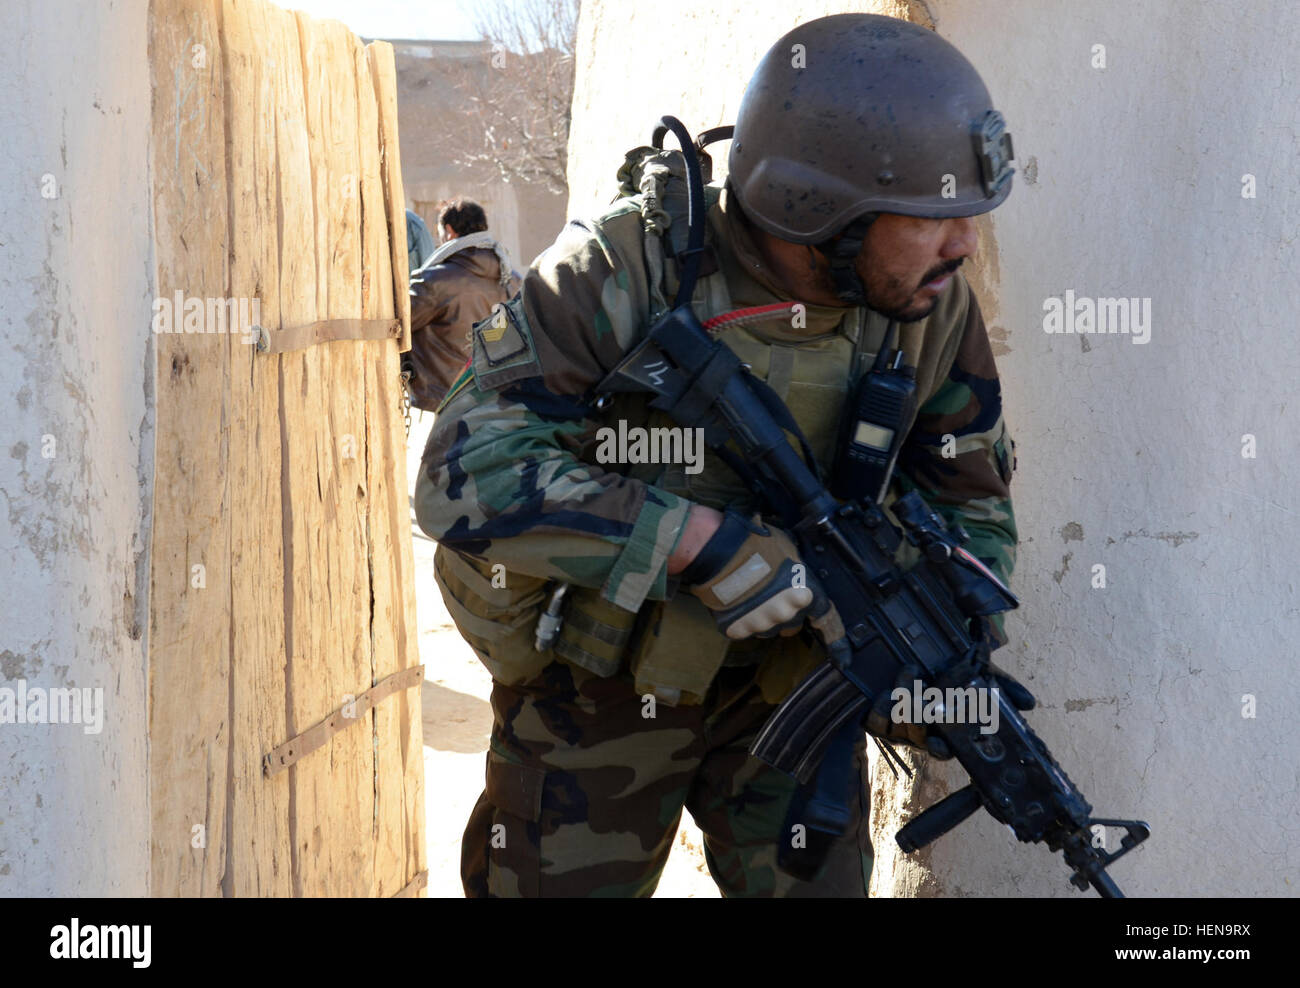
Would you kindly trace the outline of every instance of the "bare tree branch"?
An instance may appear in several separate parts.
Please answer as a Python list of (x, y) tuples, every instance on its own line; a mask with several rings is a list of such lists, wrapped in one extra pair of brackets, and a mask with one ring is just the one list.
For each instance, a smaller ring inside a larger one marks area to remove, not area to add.
[(493, 170), (503, 181), (540, 183), (560, 195), (567, 192), (567, 153), (574, 74), (574, 57), (579, 0), (483, 0), (475, 10), (476, 26), (486, 44), (482, 60), (468, 60), (455, 75), (465, 111), (443, 141), (449, 153), (461, 167)]

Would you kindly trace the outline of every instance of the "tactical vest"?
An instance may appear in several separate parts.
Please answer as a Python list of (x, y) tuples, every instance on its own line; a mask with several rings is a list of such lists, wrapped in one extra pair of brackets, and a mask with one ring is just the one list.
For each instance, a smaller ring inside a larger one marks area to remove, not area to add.
[[(561, 630), (552, 647), (541, 653), (534, 648), (534, 630), (551, 588), (547, 581), (511, 572), (508, 596), (492, 584), (491, 565), (439, 547), (434, 570), (453, 620), (497, 681), (512, 685), (526, 682), (558, 657), (603, 677), (630, 670), (639, 692), (673, 705), (700, 703), (722, 665), (763, 663), (757, 678), (767, 702), (778, 702), (825, 657), (820, 644), (808, 629), (796, 636), (732, 641), (718, 630), (710, 613), (695, 596), (679, 592), (666, 601), (648, 601), (635, 613), (606, 602), (597, 588), (572, 586), (567, 592)], [(890, 328), (887, 319), (865, 308), (849, 308), (833, 332), (810, 338), (792, 338), (793, 303), (734, 310), (724, 273), (715, 261), (702, 270), (692, 302), (698, 319), (785, 402), (825, 474), (830, 470), (843, 407), (858, 373), (872, 360)], [(620, 174), (620, 198), (639, 195), (652, 306), (647, 327), (667, 311), (677, 288), (677, 256), (687, 243), (685, 163), (680, 152), (643, 147), (629, 152)], [(716, 509), (758, 510), (753, 494), (713, 451), (706, 452), (702, 471), (688, 474), (684, 464), (597, 464), (594, 445), (581, 459)], [(596, 417), (611, 425), (621, 421), (650, 429), (676, 425), (664, 413), (649, 408), (650, 395), (620, 394)], [(920, 340), (904, 326), (900, 343), (914, 365)], [(706, 204), (711, 211), (723, 191), (717, 186), (705, 186)], [(711, 225), (706, 234), (706, 249), (714, 239)]]

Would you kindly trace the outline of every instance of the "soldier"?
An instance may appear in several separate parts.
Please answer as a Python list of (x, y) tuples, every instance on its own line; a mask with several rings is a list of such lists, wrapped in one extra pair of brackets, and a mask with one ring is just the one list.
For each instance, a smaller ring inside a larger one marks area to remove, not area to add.
[[(435, 569), (448, 609), (494, 678), (486, 786), (464, 833), (462, 877), (468, 896), (647, 896), (656, 886), (685, 806), (703, 831), (708, 868), (726, 896), (866, 896), (871, 868), (864, 742), (858, 748), (859, 812), (815, 881), (798, 881), (775, 866), (796, 784), (748, 755), (748, 746), (781, 699), (826, 656), (822, 644), (802, 621), (813, 600), (787, 577), (798, 557), (786, 533), (754, 523), (753, 495), (712, 452), (697, 473), (677, 463), (598, 463), (596, 433), (605, 426), (672, 426), (641, 394), (596, 404), (598, 384), (666, 309), (678, 283), (676, 253), (684, 243), (679, 156), (644, 148), (630, 154), (621, 176), (626, 196), (594, 222), (572, 221), (529, 271), (503, 325), (477, 324), (472, 361), (450, 391), (426, 448), (415, 500), (419, 526), (440, 543)], [(1006, 580), (1014, 567), (1016, 532), (1009, 491), (1013, 462), (993, 356), (977, 302), (958, 268), (977, 246), (973, 217), (1002, 203), (1011, 183), (973, 136), (997, 118), (979, 75), (957, 50), (929, 30), (886, 17), (844, 13), (803, 24), (773, 45), (748, 85), (735, 128), (726, 187), (707, 186), (707, 250), (692, 304), (710, 329), (781, 396), (827, 470), (851, 381), (895, 333), (915, 370), (919, 401), (887, 504), (911, 488), (974, 536), (969, 547)], [(534, 649), (534, 628), (558, 586), (566, 587), (560, 636), (544, 652)]]

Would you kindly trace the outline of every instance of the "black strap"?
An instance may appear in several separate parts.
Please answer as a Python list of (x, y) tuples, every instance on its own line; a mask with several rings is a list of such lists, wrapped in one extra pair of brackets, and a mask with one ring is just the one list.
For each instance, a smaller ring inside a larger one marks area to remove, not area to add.
[(816, 477), (819, 483), (823, 482), (820, 467), (813, 455), (810, 445), (788, 408), (772, 388), (764, 381), (751, 375), (748, 382), (752, 390), (776, 421), (780, 427), (794, 436), (799, 443), (806, 464)]
[(741, 546), (753, 531), (747, 520), (737, 512), (729, 509), (725, 512), (723, 522), (710, 539), (702, 546), (693, 560), (678, 575), (680, 582), (688, 586), (702, 584), (713, 578), (735, 557)]
[(799, 505), (776, 485), (763, 483), (757, 471), (753, 468), (735, 452), (724, 445), (709, 445), (715, 454), (738, 476), (747, 487), (762, 498), (765, 493), (769, 505), (775, 517), (781, 519), (781, 523), (785, 528), (793, 525), (799, 518)]
[[(876, 373), (885, 372), (894, 339), (898, 331), (898, 323), (890, 321), (887, 326), (885, 335), (873, 363), (872, 372)], [(866, 336), (865, 325), (862, 331), (862, 337)]]
[(867, 231), (878, 214), (868, 213), (853, 220), (840, 232), (839, 236), (822, 242), (816, 246), (828, 259), (832, 277), (838, 298), (851, 304), (862, 306), (866, 305), (865, 290), (854, 265), (854, 261), (861, 250)]
[(672, 417), (684, 426), (693, 427), (701, 423), (712, 414), (714, 406), (732, 376), (740, 371), (740, 361), (729, 348), (722, 346), (713, 350), (702, 365), (692, 374), (683, 393), (678, 397), (672, 408), (667, 410)]
[(664, 115), (654, 129), (651, 141), (656, 148), (661, 148), (665, 132), (670, 129), (677, 138), (685, 160), (688, 183), (688, 219), (689, 233), (687, 249), (680, 254), (684, 260), (678, 290), (674, 302), (674, 308), (689, 304), (693, 294), (700, 267), (704, 240), (704, 195), (703, 182), (697, 151), (685, 126), (676, 117)]
[[(741, 362), (729, 348), (717, 341), (705, 343), (683, 323), (696, 318), (689, 308), (673, 309), (652, 328), (649, 337), (684, 373), (675, 381), (672, 390), (665, 388), (651, 404), (684, 426), (705, 428), (706, 442), (721, 454), (725, 462), (752, 487), (755, 474), (737, 468), (734, 460), (721, 451), (731, 433), (716, 413), (716, 403), (733, 375), (741, 372)], [(821, 482), (821, 472), (807, 439), (786, 406), (766, 382), (749, 374), (744, 383), (783, 429), (798, 440), (805, 464)], [(783, 510), (780, 515), (788, 520), (790, 516)], [(776, 491), (781, 485), (767, 485)]]
[(706, 146), (717, 141), (732, 138), (734, 131), (734, 125), (724, 125), (701, 131), (697, 136), (695, 143), (696, 149), (702, 152)]

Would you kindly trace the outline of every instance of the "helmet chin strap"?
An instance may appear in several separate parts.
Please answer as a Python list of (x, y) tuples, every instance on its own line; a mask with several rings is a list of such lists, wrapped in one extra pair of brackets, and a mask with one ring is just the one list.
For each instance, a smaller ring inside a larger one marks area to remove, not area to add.
[(878, 214), (868, 213), (853, 220), (836, 237), (816, 245), (818, 250), (827, 257), (837, 297), (848, 304), (863, 306), (867, 305), (865, 288), (858, 274), (854, 263), (862, 247), (868, 229)]

